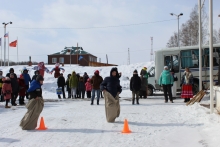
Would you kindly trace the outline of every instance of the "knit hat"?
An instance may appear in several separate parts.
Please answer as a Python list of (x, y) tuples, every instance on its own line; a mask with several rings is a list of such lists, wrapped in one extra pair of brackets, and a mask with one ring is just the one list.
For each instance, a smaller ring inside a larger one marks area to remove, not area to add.
[(99, 71), (97, 70), (96, 69), (95, 74), (99, 74)]
[(144, 67), (145, 70), (147, 70), (147, 67)]
[(138, 73), (136, 69), (135, 69), (133, 73)]
[(10, 68), (9, 72), (14, 72), (14, 69), (12, 68)]
[(40, 82), (38, 81), (44, 81), (44, 78), (40, 75), (38, 75), (36, 79), (36, 81)]
[(168, 69), (168, 66), (164, 66), (164, 69)]

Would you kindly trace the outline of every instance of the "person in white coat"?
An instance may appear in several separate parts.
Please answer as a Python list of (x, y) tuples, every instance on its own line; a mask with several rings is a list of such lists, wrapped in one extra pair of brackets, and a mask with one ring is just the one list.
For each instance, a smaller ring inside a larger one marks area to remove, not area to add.
[(176, 75), (175, 76), (175, 71), (172, 67), (171, 71), (170, 71), (173, 77), (173, 82), (172, 91), (172, 95), (173, 97), (177, 97), (176, 93), (177, 89), (177, 83), (178, 79)]

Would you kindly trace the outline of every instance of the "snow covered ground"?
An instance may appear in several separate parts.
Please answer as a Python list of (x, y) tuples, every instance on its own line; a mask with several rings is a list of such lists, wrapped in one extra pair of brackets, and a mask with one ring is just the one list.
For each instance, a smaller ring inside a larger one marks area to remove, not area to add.
[[(131, 105), (131, 101), (124, 98), (121, 101), (121, 114), (119, 118), (117, 118), (115, 123), (107, 123), (105, 117), (104, 100), (102, 99), (99, 106), (95, 105), (91, 106), (89, 100), (66, 100), (55, 102), (45, 102), (45, 106), (41, 116), (43, 116), (48, 130), (44, 131), (24, 131), (19, 127), (19, 123), (27, 109), (23, 106), (14, 107), (11, 109), (4, 109), (3, 104), (0, 105), (0, 115), (1, 119), (0, 128), (0, 146), (15, 147), (15, 146), (54, 147), (135, 147), (202, 147), (215, 147), (220, 146), (219, 135), (220, 137), (220, 117), (216, 114), (209, 115), (208, 109), (196, 104), (188, 107), (183, 104), (182, 99), (176, 99), (174, 104), (170, 103), (165, 104), (162, 96), (153, 97), (153, 98), (143, 99), (140, 100), (141, 105)], [(133, 132), (130, 134), (122, 134), (123, 124), (124, 119), (128, 119), (130, 130)]]
[[(132, 75), (134, 68), (139, 70), (144, 66), (150, 67), (154, 64), (149, 62), (130, 65), (119, 66), (118, 69), (124, 74), (120, 81), (123, 88), (120, 101), (121, 107), (121, 113), (119, 118), (117, 118), (115, 123), (107, 123), (105, 116), (104, 100), (102, 98), (99, 106), (95, 105), (91, 106), (89, 99), (65, 100), (57, 101), (57, 95), (55, 94), (56, 84), (56, 79), (53, 78), (53, 75), (45, 74), (45, 81), (43, 87), (43, 95), (45, 99), (52, 99), (53, 102), (45, 102), (45, 106), (41, 116), (43, 116), (48, 130), (44, 131), (24, 131), (18, 126), (27, 109), (23, 106), (12, 107), (11, 109), (4, 109), (4, 103), (0, 103), (0, 146), (13, 147), (21, 146), (46, 147), (135, 147), (216, 147), (220, 146), (219, 135), (220, 137), (220, 115), (214, 114), (210, 114), (208, 109), (197, 104), (190, 106), (185, 106), (182, 99), (176, 99), (173, 104), (169, 103), (165, 104), (160, 92), (155, 96), (140, 100), (141, 105), (131, 105), (131, 93), (128, 89), (129, 79)], [(82, 75), (86, 71), (91, 77), (97, 68), (103, 77), (109, 76), (110, 67), (85, 67), (73, 66), (66, 65), (64, 75), (65, 77), (74, 70)], [(128, 119), (131, 134), (122, 134), (123, 124), (124, 119)], [(15, 70), (18, 76), (23, 66), (14, 66)], [(4, 75), (8, 72), (9, 67), (3, 68)], [(29, 66), (31, 77), (34, 72)], [(51, 69), (55, 66), (46, 66)], [(202, 102), (206, 103), (208, 98)]]

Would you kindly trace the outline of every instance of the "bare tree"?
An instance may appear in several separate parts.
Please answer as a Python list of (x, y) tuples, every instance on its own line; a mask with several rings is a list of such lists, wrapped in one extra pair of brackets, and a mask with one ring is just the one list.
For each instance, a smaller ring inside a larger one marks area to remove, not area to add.
[(170, 38), (167, 44), (167, 47), (178, 47), (178, 33), (176, 32), (174, 32), (174, 35), (170, 37)]
[[(190, 16), (189, 20), (185, 23), (182, 24), (180, 31), (180, 46), (189, 46), (198, 45), (199, 41), (199, 20), (198, 9), (198, 5), (195, 5), (190, 14)], [(204, 7), (203, 6), (202, 13), (202, 43), (204, 43), (206, 42), (207, 34), (208, 36), (207, 32), (208, 16), (206, 12)], [(170, 43), (170, 42), (175, 35), (175, 32), (174, 34), (170, 39), (168, 42)]]

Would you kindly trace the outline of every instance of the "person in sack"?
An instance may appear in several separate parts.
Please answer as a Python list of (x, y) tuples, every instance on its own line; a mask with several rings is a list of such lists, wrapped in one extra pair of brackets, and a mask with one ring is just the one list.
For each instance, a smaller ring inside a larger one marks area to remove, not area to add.
[(180, 87), (182, 87), (181, 98), (182, 98), (186, 99), (184, 101), (185, 103), (191, 100), (189, 99), (192, 98), (193, 98), (193, 90), (192, 90), (194, 82), (193, 81), (193, 75), (188, 67), (187, 68), (186, 66), (185, 71), (183, 74), (181, 82)]
[(36, 79), (31, 82), (30, 87), (27, 92), (29, 93), (30, 97), (28, 104), (26, 105), (27, 111), (23, 118), (22, 119), (20, 123), (20, 128), (21, 126), (22, 130), (34, 130), (37, 126), (37, 124), (39, 116), (43, 109), (44, 105), (44, 103), (42, 95), (42, 90), (41, 86), (43, 85), (44, 78), (40, 75), (38, 75)]
[[(66, 99), (65, 94), (65, 87), (66, 83), (65, 82), (65, 78), (63, 77), (63, 73), (60, 73), (60, 75), (57, 80), (57, 82), (58, 88), (62, 88), (63, 99)], [(61, 99), (61, 96), (59, 95), (58, 94), (58, 98)]]
[[(169, 102), (168, 101), (168, 96), (169, 95), (170, 102), (173, 103), (172, 92), (171, 93), (171, 88), (173, 85), (173, 77), (170, 72), (167, 66), (165, 66), (163, 71), (160, 76), (159, 83), (160, 86), (163, 86), (164, 95), (165, 99), (165, 103)], [(168, 93), (168, 95), (166, 94)]]
[(88, 81), (85, 83), (86, 89), (87, 98), (91, 98), (91, 95), (92, 87), (90, 78), (86, 80)]
[(13, 73), (11, 73), (10, 76), (11, 84), (12, 88), (11, 101), (12, 106), (17, 106), (16, 101), (16, 100), (18, 96), (19, 90), (19, 86), (18, 81), (15, 77)]
[(10, 74), (13, 73), (14, 74), (14, 78), (17, 79), (17, 75), (14, 73), (14, 69), (12, 68), (10, 68), (9, 73), (5, 74), (7, 75), (5, 76), (10, 78)]
[(32, 75), (32, 80), (30, 81), (36, 80), (36, 79), (39, 74), (39, 70), (36, 70), (34, 73), (33, 77)]
[(136, 102), (139, 106), (139, 92), (141, 88), (141, 79), (138, 75), (138, 74), (137, 70), (134, 70), (133, 75), (133, 76), (130, 81), (130, 89), (132, 92), (132, 103), (134, 106), (135, 100), (135, 94), (136, 96)]
[(176, 75), (175, 76), (175, 71), (172, 67), (171, 72), (170, 70), (172, 77), (173, 75), (173, 80), (172, 93), (173, 98), (177, 97), (176, 93), (177, 89), (177, 83), (178, 79)]
[(84, 99), (85, 95), (85, 89), (86, 89), (83, 77), (80, 77), (79, 79), (78, 86), (79, 94), (79, 98), (80, 98)]
[[(23, 70), (22, 76), (23, 75), (26, 87), (26, 90), (29, 89), (29, 84), (31, 81), (30, 74), (29, 76), (28, 71), (25, 67)], [(26, 98), (29, 99), (28, 94), (26, 91)]]
[(12, 91), (11, 82), (9, 77), (5, 77), (7, 78), (3, 78), (2, 93), (4, 97), (5, 103), (5, 108), (10, 108), (12, 107), (8, 106), (8, 104), (11, 98)]
[(92, 88), (92, 92), (91, 105), (93, 105), (94, 100), (95, 96), (95, 92), (97, 96), (97, 105), (99, 105), (100, 93), (100, 84), (102, 83), (103, 79), (99, 74), (99, 72), (97, 69), (94, 73), (94, 75), (91, 79)]
[(147, 99), (145, 98), (147, 98), (148, 86), (148, 76), (147, 67), (144, 67), (141, 71), (140, 73), (141, 77), (141, 88), (140, 93), (140, 97), (141, 99), (143, 95), (143, 98)]
[(66, 84), (65, 82), (66, 86), (66, 89), (68, 93), (68, 98), (71, 98), (71, 88), (69, 86), (69, 82), (71, 75), (72, 74), (68, 74), (67, 77)]
[(122, 91), (122, 89), (120, 85), (120, 81), (118, 77), (116, 76), (118, 73), (118, 72), (117, 68), (112, 68), (110, 72), (110, 76), (105, 78), (103, 82), (101, 83), (100, 88), (104, 95), (105, 101), (106, 118), (108, 122), (115, 122), (115, 120), (118, 116), (119, 118), (120, 112), (119, 95)]
[(4, 102), (4, 96), (2, 92), (3, 81), (4, 77), (3, 78), (3, 73), (4, 72), (0, 71), (0, 102)]
[(73, 71), (69, 81), (69, 86), (71, 90), (71, 93), (72, 99), (77, 98), (76, 95), (76, 91), (78, 84), (78, 79), (76, 75), (75, 71)]
[(26, 86), (23, 75), (21, 73), (19, 80), (18, 78), (19, 90), (19, 105), (25, 105), (24, 100), (26, 93)]

